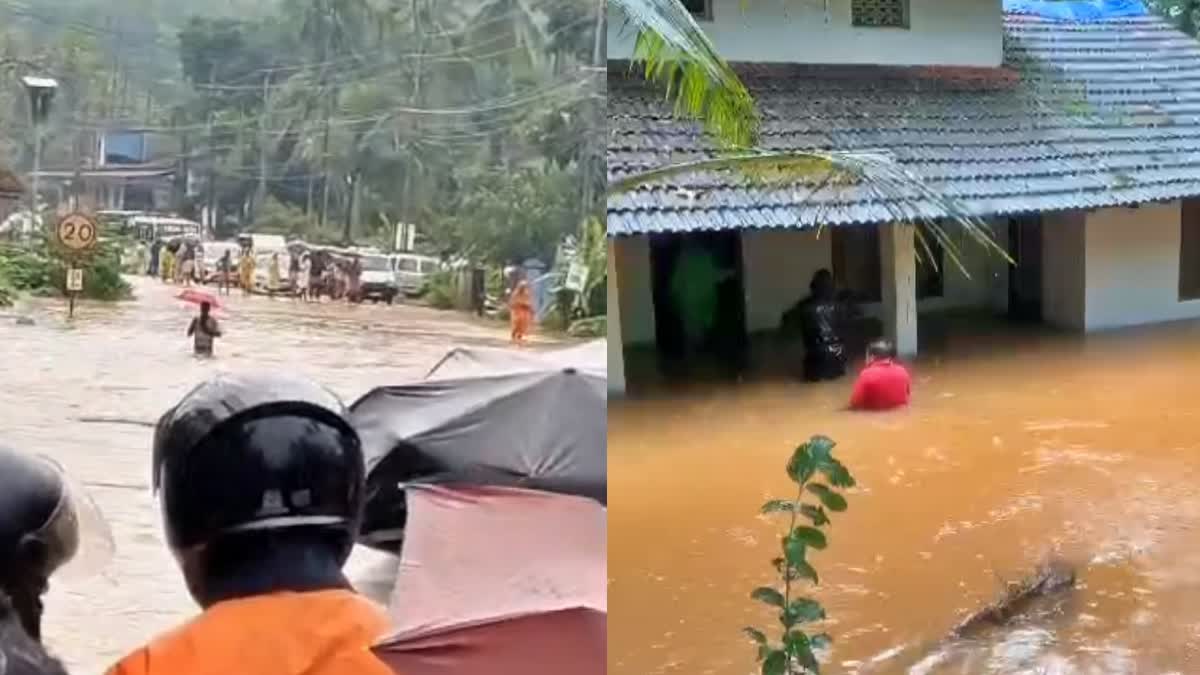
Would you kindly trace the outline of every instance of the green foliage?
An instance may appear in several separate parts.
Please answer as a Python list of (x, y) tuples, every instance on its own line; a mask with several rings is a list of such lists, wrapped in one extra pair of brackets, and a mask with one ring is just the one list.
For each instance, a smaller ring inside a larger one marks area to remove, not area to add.
[[(780, 626), (778, 639), (773, 641), (764, 630), (748, 626), (743, 631), (755, 644), (762, 675), (784, 675), (819, 674), (820, 668), (815, 652), (828, 647), (832, 639), (826, 634), (808, 634), (799, 626), (826, 620), (826, 611), (818, 601), (805, 597), (794, 597), (795, 583), (805, 580), (818, 585), (820, 576), (807, 558), (809, 550), (824, 550), (828, 544), (827, 533), (822, 529), (831, 524), (824, 509), (839, 512), (846, 510), (846, 498), (826, 484), (809, 482), (820, 475), (830, 484), (840, 489), (853, 488), (856, 482), (844, 465), (833, 456), (834, 442), (825, 436), (815, 436), (796, 449), (786, 465), (787, 474), (797, 488), (793, 499), (771, 499), (761, 506), (762, 514), (787, 514), (789, 522), (781, 543), (781, 556), (774, 558), (772, 564), (779, 576), (780, 584), (776, 587), (763, 586), (752, 590), (750, 598), (775, 609)], [(806, 493), (817, 496), (823, 506), (803, 502)], [(812, 526), (797, 523), (800, 516), (812, 521)]]
[(434, 248), (440, 252), (462, 255), (470, 259), (500, 264), (534, 257), (549, 262), (559, 242), (578, 227), (578, 176), (572, 172), (550, 167), (509, 172), (490, 171), (464, 179), (461, 188), (463, 195), (453, 214), (442, 215), (429, 233)]
[[(34, 295), (65, 295), (68, 263), (51, 244), (41, 241), (29, 245), (0, 247), (0, 290), (0, 295), (6, 296), (10, 302), (19, 293), (28, 293)], [(81, 263), (84, 268), (84, 287), (80, 297), (94, 300), (117, 301), (130, 298), (133, 290), (121, 276), (120, 247), (115, 243), (105, 243), (86, 261)]]
[(570, 337), (581, 338), (598, 338), (607, 336), (607, 323), (606, 316), (598, 316), (577, 320), (570, 324), (567, 332)]
[(425, 299), (431, 306), (437, 309), (454, 309), (458, 303), (457, 299), (458, 295), (455, 272), (449, 269), (440, 269), (429, 276)]

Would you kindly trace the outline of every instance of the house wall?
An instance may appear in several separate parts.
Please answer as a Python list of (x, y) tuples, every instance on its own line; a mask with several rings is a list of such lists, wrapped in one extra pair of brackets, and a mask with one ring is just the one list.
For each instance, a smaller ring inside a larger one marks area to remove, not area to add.
[(653, 302), (649, 239), (644, 236), (634, 236), (611, 239), (610, 256), (615, 266), (621, 331), (626, 345), (653, 343), (656, 337), (655, 318)]
[[(918, 65), (999, 66), (1002, 60), (1002, 13), (1000, 0), (909, 0), (909, 29), (885, 28), (856, 28), (851, 25), (850, 0), (829, 0), (828, 18), (822, 1), (712, 0), (712, 21), (699, 21), (722, 56), (730, 61)], [(610, 10), (608, 21), (608, 58), (629, 59), (633, 52), (634, 35), (618, 11)]]
[(1042, 308), (1044, 322), (1058, 327), (1081, 330), (1085, 328), (1086, 304), (1085, 292), (1087, 260), (1080, 252), (1085, 250), (1086, 218), (1082, 212), (1065, 212), (1046, 215), (1043, 220), (1042, 293)]
[[(832, 266), (831, 237), (827, 231), (818, 237), (816, 231), (784, 230), (749, 230), (742, 233), (743, 261), (747, 324), (750, 333), (777, 329), (782, 312), (807, 295), (809, 280), (818, 269)], [(942, 296), (918, 301), (918, 312), (938, 311), (960, 308), (991, 308), (1003, 312), (1007, 307), (1008, 266), (1004, 259), (972, 241), (962, 240), (958, 244), (965, 273), (947, 259), (944, 264), (945, 281)], [(882, 307), (879, 302), (861, 306), (864, 314), (882, 319)], [(1000, 243), (1007, 241), (1007, 227), (995, 226), (995, 235)]]
[(747, 328), (751, 332), (765, 331), (777, 329), (782, 313), (808, 293), (809, 282), (816, 271), (831, 264), (832, 256), (831, 238), (828, 232), (818, 235), (818, 231), (774, 230), (752, 230), (742, 232), (743, 272)]
[(1149, 323), (1200, 317), (1200, 301), (1179, 301), (1179, 281), (1181, 226), (1181, 205), (1178, 201), (1161, 204), (1148, 204), (1135, 209), (1125, 208), (1100, 209), (1086, 215), (1086, 330), (1093, 331)]

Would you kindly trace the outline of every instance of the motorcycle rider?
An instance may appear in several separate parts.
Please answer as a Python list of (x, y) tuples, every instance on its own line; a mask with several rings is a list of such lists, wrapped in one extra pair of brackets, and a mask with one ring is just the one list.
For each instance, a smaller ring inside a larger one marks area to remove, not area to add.
[(112, 538), (107, 526), (92, 502), (70, 480), (61, 467), (51, 460), (0, 446), (0, 591), (11, 603), (12, 610), (26, 634), (35, 641), (41, 640), (42, 598), (48, 589), (50, 577), (67, 565), (79, 571), (90, 565), (101, 565), (112, 555)]
[(359, 437), (347, 420), (343, 405), (332, 392), (306, 380), (286, 376), (224, 376), (202, 383), (160, 419), (154, 438), (153, 479), (165, 525), (167, 542), (183, 572), (189, 592), (204, 611), (195, 619), (132, 653), (109, 670), (110, 675), (174, 675), (244, 673), (264, 675), (392, 675), (391, 670), (372, 654), (369, 647), (386, 632), (388, 622), (384, 611), (353, 591), (342, 571), (358, 531), (364, 503), (364, 462)]

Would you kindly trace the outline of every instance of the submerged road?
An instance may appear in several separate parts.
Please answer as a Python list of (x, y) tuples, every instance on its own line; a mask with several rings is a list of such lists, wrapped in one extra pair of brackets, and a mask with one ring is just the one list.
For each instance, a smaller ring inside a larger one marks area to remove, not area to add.
[[(150, 487), (151, 429), (136, 422), (150, 423), (197, 382), (217, 372), (277, 371), (304, 374), (331, 387), (350, 402), (373, 387), (417, 379), (452, 346), (505, 345), (505, 326), (470, 321), (462, 315), (409, 306), (314, 304), (234, 296), (221, 316), (226, 337), (218, 341), (216, 360), (193, 359), (185, 332), (193, 311), (173, 297), (178, 290), (152, 280), (136, 279), (137, 300), (116, 305), (82, 305), (71, 323), (65, 319), (65, 303), (39, 300), (0, 317), (0, 341), (4, 346), (0, 367), (0, 443), (53, 457), (85, 484), (111, 524), (117, 545), (116, 557), (101, 574), (86, 580), (56, 580), (48, 597), (45, 630), (50, 646), (77, 673), (99, 673), (129, 650), (196, 613), (162, 537), (158, 513)], [(17, 313), (34, 318), (34, 325), (18, 324)]]

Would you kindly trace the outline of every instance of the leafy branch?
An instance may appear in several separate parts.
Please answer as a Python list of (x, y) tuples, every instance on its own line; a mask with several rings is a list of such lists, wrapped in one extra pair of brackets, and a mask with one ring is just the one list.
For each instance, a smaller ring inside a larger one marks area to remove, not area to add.
[[(775, 499), (767, 501), (762, 507), (763, 514), (787, 514), (789, 518), (787, 532), (781, 539), (782, 556), (772, 559), (783, 589), (767, 586), (754, 589), (749, 597), (777, 609), (781, 628), (778, 640), (772, 641), (763, 630), (748, 626), (742, 630), (755, 643), (762, 675), (818, 675), (821, 669), (814, 652), (828, 647), (832, 639), (827, 633), (811, 634), (802, 630), (800, 625), (825, 620), (826, 612), (820, 603), (809, 597), (793, 597), (796, 584), (804, 580), (818, 585), (819, 575), (807, 558), (808, 550), (825, 550), (829, 541), (823, 529), (830, 525), (829, 512), (844, 512), (849, 504), (839, 490), (855, 487), (855, 480), (843, 464), (833, 457), (834, 441), (824, 436), (815, 436), (796, 449), (787, 465), (787, 474), (796, 486), (796, 494), (791, 500)], [(804, 502), (806, 494), (816, 498), (817, 504)], [(826, 482), (812, 482), (822, 476)]]

